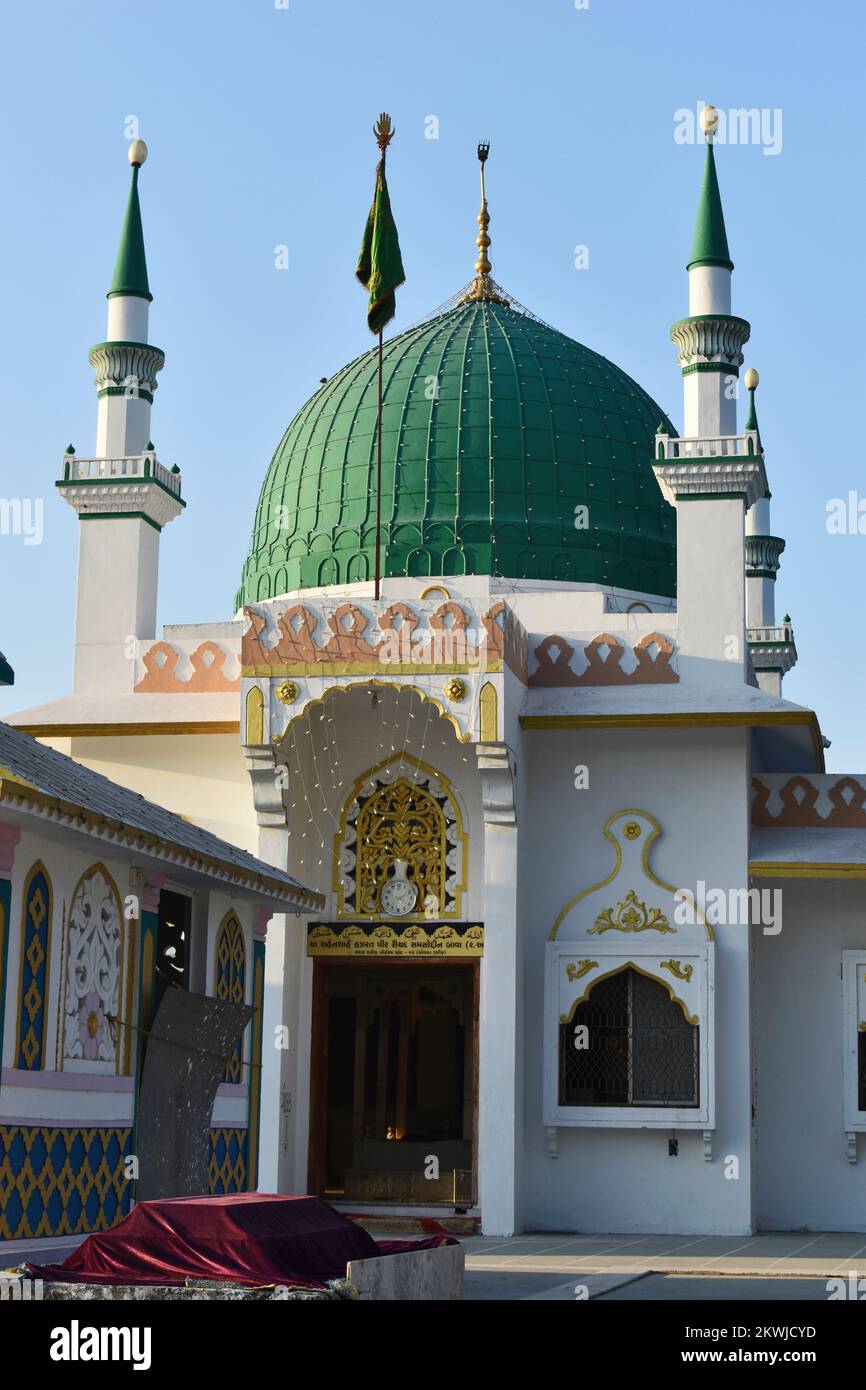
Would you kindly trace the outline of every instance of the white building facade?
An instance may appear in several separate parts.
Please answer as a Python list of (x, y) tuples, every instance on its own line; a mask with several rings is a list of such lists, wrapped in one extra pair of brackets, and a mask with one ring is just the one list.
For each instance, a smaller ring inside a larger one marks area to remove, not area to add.
[[(741, 373), (751, 326), (732, 312), (732, 274), (709, 121), (704, 179), (688, 272), (690, 312), (670, 329), (685, 384), (682, 434), (626, 373), (520, 308), (490, 277), (485, 200), (476, 279), (442, 312), (385, 343), (381, 594), (373, 576), (376, 352), (331, 377), (294, 418), (269, 467), (233, 617), (154, 632), (160, 529), (182, 511), (181, 475), (161, 465), (148, 437), (158, 350), (146, 345), (149, 296), (135, 182), (110, 303), (109, 342), (96, 348), (101, 440), (93, 458), (66, 455), (59, 490), (82, 519), (75, 691), (16, 718), (15, 724), (249, 850), (324, 896), (322, 911), (273, 921), (267, 943), (264, 1037), (286, 1028), (292, 1046), (264, 1050), (259, 1185), (264, 1190), (319, 1192), (353, 1210), (464, 1216), (492, 1235), (524, 1230), (741, 1234), (760, 1229), (866, 1230), (863, 1177), (866, 1154), (866, 778), (827, 774), (817, 715), (782, 698), (782, 679), (797, 658), (790, 619), (777, 620), (773, 598), (784, 540), (771, 534), (768, 470), (755, 402), (757, 372)], [(110, 574), (114, 602), (103, 617), (91, 596)], [(128, 408), (129, 377), (145, 404)]]

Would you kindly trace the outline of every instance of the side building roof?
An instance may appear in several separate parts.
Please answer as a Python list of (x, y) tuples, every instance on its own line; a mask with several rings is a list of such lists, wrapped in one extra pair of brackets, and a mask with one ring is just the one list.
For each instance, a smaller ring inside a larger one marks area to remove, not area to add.
[(81, 764), (4, 723), (0, 723), (0, 810), (34, 816), (46, 823), (76, 833), (83, 833), (137, 855), (171, 864), (183, 872), (217, 881), (249, 897), (272, 904), (276, 910), (319, 911), (324, 905), (324, 897), (280, 870)]

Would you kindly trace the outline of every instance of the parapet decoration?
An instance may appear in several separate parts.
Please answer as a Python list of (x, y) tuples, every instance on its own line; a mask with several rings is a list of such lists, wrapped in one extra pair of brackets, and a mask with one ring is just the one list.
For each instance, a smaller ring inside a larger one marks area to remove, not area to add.
[(165, 641), (158, 641), (144, 650), (141, 660), (146, 672), (134, 687), (134, 693), (220, 693), (240, 690), (240, 676), (231, 677), (225, 672), (227, 663), (233, 666), (232, 654), (213, 641), (205, 641), (188, 653), (190, 672), (183, 680), (179, 674), (186, 654), (177, 647)]
[(631, 648), (636, 664), (630, 672), (622, 667), (627, 648), (614, 636), (603, 631), (582, 646), (582, 654), (585, 664), (582, 670), (575, 668), (574, 661), (576, 648), (557, 633), (548, 636), (532, 650), (538, 666), (527, 682), (531, 686), (554, 687), (577, 686), (601, 686), (675, 683), (679, 681), (679, 675), (672, 665), (674, 646), (665, 636), (657, 632), (649, 632)]
[(752, 778), (752, 799), (751, 824), (760, 827), (815, 827), (849, 829), (866, 828), (866, 776), (861, 779), (850, 775), (817, 774), (811, 775), (762, 774)]
[(276, 641), (265, 640), (269, 614), (252, 605), (243, 609), (250, 622), (242, 642), (241, 659), (243, 676), (292, 676), (338, 674), (394, 674), (421, 674), (444, 670), (464, 671), (468, 668), (501, 671), (504, 663), (525, 681), (527, 636), (501, 600), (481, 615), (450, 599), (427, 615), (400, 601), (371, 614), (352, 602), (344, 602), (331, 612), (310, 603), (292, 603), (275, 615)]
[(676, 683), (680, 679), (674, 664), (674, 645), (662, 632), (648, 632), (629, 649), (616, 637), (604, 631), (587, 640), (570, 641), (554, 632), (531, 648), (535, 669), (530, 672), (530, 639), (519, 621), (501, 599), (480, 615), (470, 607), (449, 599), (430, 614), (420, 613), (406, 602), (392, 603), (377, 614), (347, 601), (329, 613), (311, 602), (290, 604), (275, 614), (276, 639), (268, 640), (269, 612), (250, 605), (243, 610), (250, 622), (241, 645), (242, 676), (273, 678), (336, 675), (464, 673), (475, 670), (499, 672), (506, 666), (526, 685), (548, 687)]

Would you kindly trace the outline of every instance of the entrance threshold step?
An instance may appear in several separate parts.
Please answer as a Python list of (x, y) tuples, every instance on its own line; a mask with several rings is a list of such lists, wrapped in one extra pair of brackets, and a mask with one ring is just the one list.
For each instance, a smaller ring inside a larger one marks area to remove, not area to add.
[(397, 1214), (392, 1215), (385, 1212), (369, 1213), (358, 1212), (340, 1208), (343, 1214), (360, 1225), (371, 1234), (463, 1235), (470, 1236), (480, 1234), (481, 1216), (428, 1216)]

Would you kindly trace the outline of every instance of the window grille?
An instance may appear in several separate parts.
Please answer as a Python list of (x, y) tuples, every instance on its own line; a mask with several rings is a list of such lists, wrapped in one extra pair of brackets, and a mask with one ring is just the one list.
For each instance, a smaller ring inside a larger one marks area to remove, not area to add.
[(680, 1005), (671, 998), (665, 986), (630, 967), (598, 981), (567, 1023), (560, 1024), (559, 1059), (559, 1104), (569, 1106), (624, 1106), (689, 1107), (699, 1105), (699, 1026), (688, 1022)]

